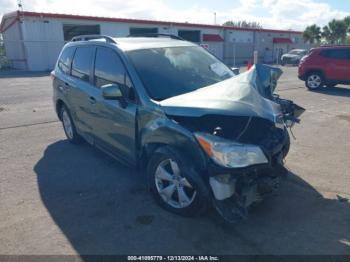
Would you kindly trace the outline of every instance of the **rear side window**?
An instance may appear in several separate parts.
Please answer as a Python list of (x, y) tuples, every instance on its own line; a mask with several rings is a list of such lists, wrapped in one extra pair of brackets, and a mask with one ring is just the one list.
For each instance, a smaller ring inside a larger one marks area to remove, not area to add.
[(337, 59), (339, 60), (350, 59), (350, 49), (328, 49), (330, 50), (326, 50), (322, 51), (321, 55), (328, 58)]
[(89, 82), (89, 77), (91, 73), (92, 66), (94, 53), (94, 48), (92, 47), (78, 47), (75, 53), (72, 65), (72, 73), (71, 71), (72, 76), (76, 77), (84, 81)]
[(59, 59), (58, 63), (58, 67), (66, 74), (70, 74), (70, 69), (75, 49), (74, 47), (69, 47), (64, 49)]

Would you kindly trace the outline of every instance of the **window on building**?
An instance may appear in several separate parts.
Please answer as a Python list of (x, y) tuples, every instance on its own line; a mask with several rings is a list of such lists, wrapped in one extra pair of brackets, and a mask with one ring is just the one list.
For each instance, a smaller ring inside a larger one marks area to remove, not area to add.
[(112, 50), (107, 48), (98, 48), (97, 50), (95, 63), (94, 78), (95, 86), (99, 88), (107, 84), (118, 84), (126, 98), (127, 96), (132, 102), (135, 98), (135, 95), (132, 86), (131, 82), (127, 74), (124, 66), (118, 55)]
[(72, 68), (72, 73), (71, 71), (72, 76), (76, 77), (84, 81), (89, 82), (89, 77), (91, 73), (92, 64), (93, 62), (94, 52), (94, 48), (92, 47), (78, 47), (76, 51), (73, 59)]
[(201, 32), (200, 30), (179, 30), (178, 32), (178, 36), (188, 41), (198, 43), (200, 42), (200, 38)]
[(131, 27), (129, 31), (130, 31), (130, 35), (142, 35), (153, 34), (157, 34), (158, 32), (158, 28), (145, 28)]
[(94, 34), (100, 34), (100, 25), (81, 25), (65, 24), (64, 26), (63, 24), (64, 41), (69, 41), (74, 37), (79, 35)]
[(64, 49), (59, 59), (58, 63), (58, 67), (66, 74), (70, 74), (70, 70), (73, 57), (75, 49), (75, 47), (69, 47)]

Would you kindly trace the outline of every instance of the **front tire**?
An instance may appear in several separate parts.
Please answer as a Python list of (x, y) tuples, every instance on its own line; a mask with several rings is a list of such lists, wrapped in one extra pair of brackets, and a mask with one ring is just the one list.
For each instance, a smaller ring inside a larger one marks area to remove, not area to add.
[(312, 72), (310, 73), (309, 73), (305, 81), (306, 87), (310, 90), (316, 90), (324, 86), (324, 80), (322, 74), (318, 72)]
[(73, 121), (70, 113), (68, 109), (64, 104), (61, 108), (60, 114), (60, 118), (61, 118), (64, 131), (69, 142), (73, 143), (74, 144), (78, 144), (82, 142), (82, 139), (77, 132)]
[(209, 195), (208, 190), (201, 177), (194, 168), (178, 150), (168, 146), (164, 146), (156, 150), (150, 158), (147, 169), (147, 176), (151, 192), (158, 204), (165, 209), (174, 213), (185, 216), (196, 216), (205, 212), (209, 204)]

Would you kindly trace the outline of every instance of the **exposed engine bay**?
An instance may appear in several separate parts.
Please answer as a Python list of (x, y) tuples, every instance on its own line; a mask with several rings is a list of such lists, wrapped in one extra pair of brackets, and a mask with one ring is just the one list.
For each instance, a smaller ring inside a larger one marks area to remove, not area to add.
[[(255, 203), (261, 201), (265, 195), (272, 192), (279, 184), (279, 180), (289, 172), (284, 168), (283, 160), (288, 153), (290, 145), (290, 137), (288, 132), (295, 124), (300, 122), (299, 117), (306, 110), (291, 101), (280, 98), (275, 92), (278, 78), (283, 74), (281, 69), (263, 65), (254, 65), (249, 71), (215, 85), (207, 87), (182, 95), (165, 100), (161, 103), (169, 117), (194, 133), (198, 138), (217, 137), (213, 144), (225, 141), (247, 146), (252, 145), (262, 150), (267, 161), (254, 162), (254, 164), (244, 163), (219, 167), (214, 162), (206, 172), (208, 183), (213, 193), (214, 206), (221, 215), (228, 221), (233, 222), (246, 217), (250, 206)], [(218, 154), (218, 158), (223, 157)]]

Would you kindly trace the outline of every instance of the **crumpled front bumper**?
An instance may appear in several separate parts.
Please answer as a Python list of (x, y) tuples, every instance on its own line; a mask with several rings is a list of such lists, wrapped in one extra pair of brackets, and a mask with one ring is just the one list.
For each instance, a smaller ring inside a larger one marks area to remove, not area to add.
[(288, 170), (283, 166), (283, 160), (288, 152), (289, 144), (290, 143), (288, 134), (286, 132), (279, 140), (275, 140), (270, 147), (263, 148), (264, 151), (269, 162), (266, 164), (257, 165), (244, 168), (231, 169), (225, 168), (221, 168), (214, 164), (211, 164), (209, 170), (209, 183), (213, 196), (214, 206), (225, 219), (231, 221), (235, 221), (246, 217), (250, 206), (255, 203), (260, 202), (267, 195), (273, 192), (279, 186), (281, 178), (286, 176), (288, 174)]
[(214, 206), (221, 215), (228, 221), (233, 222), (247, 217), (249, 207), (263, 200), (268, 195), (274, 192), (278, 187), (280, 183), (280, 180), (288, 174), (287, 169), (281, 164), (276, 164), (275, 166), (267, 168), (257, 169), (254, 171), (237, 176), (232, 174), (225, 177), (219, 175), (219, 176), (210, 177), (210, 184), (213, 194), (213, 200)]

